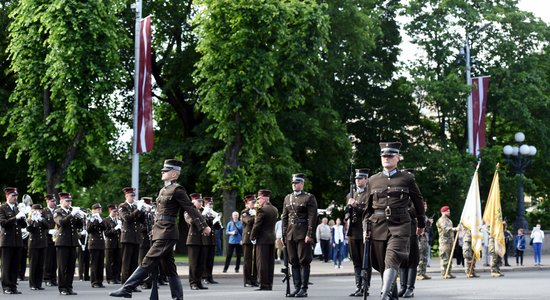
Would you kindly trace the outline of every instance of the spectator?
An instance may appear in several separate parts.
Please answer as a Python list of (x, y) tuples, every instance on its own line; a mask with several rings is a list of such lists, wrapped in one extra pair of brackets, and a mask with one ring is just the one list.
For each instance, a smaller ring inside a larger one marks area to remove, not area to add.
[(526, 240), (522, 228), (520, 228), (519, 227), (517, 236), (514, 239), (514, 244), (516, 248), (516, 265), (519, 266), (519, 265), (523, 266), (523, 256), (526, 245)]
[(532, 243), (534, 254), (535, 267), (536, 266), (541, 266), (541, 256), (542, 246), (544, 238), (544, 233), (541, 229), (541, 225), (537, 224), (533, 229), (531, 233), (530, 238), (533, 240)]
[(506, 250), (504, 256), (504, 265), (506, 266), (510, 266), (510, 265), (508, 261), (508, 254), (512, 252), (514, 248), (513, 241), (513, 237), (512, 233), (508, 230), (506, 222), (503, 222), (504, 229), (505, 247)]
[(320, 244), (321, 249), (322, 253), (322, 259), (325, 263), (328, 262), (329, 258), (329, 249), (331, 237), (331, 230), (329, 226), (328, 225), (328, 217), (327, 219), (326, 217), (322, 219), (322, 223), (317, 226), (316, 233), (316, 237)]
[(344, 241), (345, 235), (344, 226), (341, 225), (341, 218), (336, 218), (336, 224), (332, 227), (331, 231), (333, 251), (333, 259), (335, 268), (342, 268), (341, 264), (344, 257)]
[(275, 226), (276, 242), (275, 240), (276, 252), (276, 261), (280, 261), (283, 257), (283, 250), (282, 231), (282, 220), (280, 219), (276, 222)]
[(239, 272), (240, 264), (242, 253), (242, 247), (241, 243), (242, 239), (243, 227), (241, 222), (239, 219), (239, 212), (235, 211), (232, 214), (232, 220), (227, 223), (226, 229), (226, 233), (229, 237), (226, 258), (223, 273), (226, 273), (231, 261), (233, 253), (234, 251), (236, 254), (236, 261), (235, 272), (237, 273)]

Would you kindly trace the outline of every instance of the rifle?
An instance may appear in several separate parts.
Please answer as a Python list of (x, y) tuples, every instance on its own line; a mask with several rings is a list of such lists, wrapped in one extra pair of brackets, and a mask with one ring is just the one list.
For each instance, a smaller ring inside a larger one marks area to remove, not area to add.
[(284, 257), (283, 262), (283, 266), (281, 269), (281, 273), (283, 273), (284, 277), (282, 281), (284, 284), (286, 281), (286, 292), (285, 296), (288, 298), (291, 292), (290, 289), (290, 273), (288, 257), (288, 252), (286, 244), (286, 240), (283, 234), (283, 255)]
[(363, 300), (366, 300), (368, 296), (368, 283), (370, 282), (371, 272), (370, 268), (371, 268), (369, 259), (370, 243), (370, 222), (367, 222), (366, 235), (366, 237), (364, 243), (363, 259), (362, 264), (361, 270), (361, 275), (363, 279)]

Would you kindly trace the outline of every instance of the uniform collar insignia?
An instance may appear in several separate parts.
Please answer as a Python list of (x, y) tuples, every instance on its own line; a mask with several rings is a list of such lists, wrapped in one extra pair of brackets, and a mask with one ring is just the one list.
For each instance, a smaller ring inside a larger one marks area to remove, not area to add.
[(362, 193), (366, 190), (363, 188), (358, 188), (357, 191), (358, 193)]

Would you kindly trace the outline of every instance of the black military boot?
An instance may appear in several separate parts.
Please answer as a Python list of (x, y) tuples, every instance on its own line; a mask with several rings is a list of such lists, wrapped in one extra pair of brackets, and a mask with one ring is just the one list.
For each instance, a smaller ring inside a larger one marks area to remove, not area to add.
[(309, 281), (310, 271), (310, 266), (305, 266), (301, 268), (302, 274), (301, 273), (302, 281), (302, 285), (300, 291), (297, 293), (296, 293), (295, 297), (307, 297), (308, 295), (307, 293)]
[(183, 300), (183, 290), (181, 281), (179, 277), (180, 276), (171, 276), (173, 277), (168, 277), (168, 281), (170, 288), (171, 292), (171, 296), (173, 300)]
[(407, 288), (408, 273), (408, 269), (406, 268), (401, 268), (399, 269), (400, 285), (400, 289), (398, 295), (399, 297), (403, 297), (404, 294)]
[(302, 281), (300, 269), (299, 265), (298, 267), (297, 267), (292, 266), (292, 277), (295, 289), (294, 291), (287, 295), (287, 297), (295, 297), (298, 292), (300, 291), (302, 285)]
[(362, 283), (361, 268), (359, 267), (354, 267), (355, 279), (356, 287), (358, 288), (352, 293), (348, 295), (351, 297), (362, 297), (363, 295), (362, 287)]
[(392, 292), (397, 275), (398, 271), (395, 269), (389, 268), (384, 270), (383, 275), (382, 281), (381, 298), (383, 300), (387, 300), (391, 299)]
[(409, 268), (408, 270), (407, 285), (407, 289), (403, 295), (403, 298), (410, 298), (414, 297), (414, 293), (416, 277), (416, 268)]
[(143, 279), (147, 277), (148, 273), (142, 267), (138, 267), (133, 273), (126, 281), (123, 286), (119, 289), (109, 293), (110, 296), (115, 297), (119, 297), (130, 298), (132, 297), (132, 293), (142, 281)]

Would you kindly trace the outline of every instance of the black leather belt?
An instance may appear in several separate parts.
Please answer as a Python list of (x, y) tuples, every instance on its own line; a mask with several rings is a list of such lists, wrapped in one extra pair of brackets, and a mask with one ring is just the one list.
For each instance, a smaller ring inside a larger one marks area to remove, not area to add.
[(388, 217), (394, 215), (394, 216), (408, 214), (408, 209), (406, 208), (393, 208), (387, 207), (384, 209), (375, 209), (374, 211), (374, 215), (383, 215)]
[(290, 223), (293, 224), (307, 224), (307, 220), (305, 219), (290, 219)]
[(176, 222), (177, 218), (173, 216), (165, 215), (155, 215), (155, 221), (163, 221), (172, 222)]

